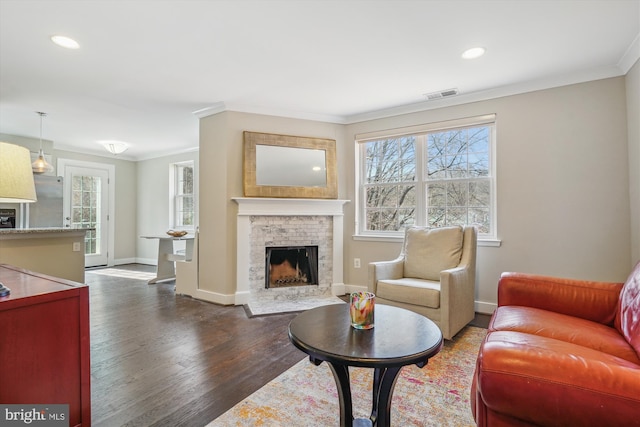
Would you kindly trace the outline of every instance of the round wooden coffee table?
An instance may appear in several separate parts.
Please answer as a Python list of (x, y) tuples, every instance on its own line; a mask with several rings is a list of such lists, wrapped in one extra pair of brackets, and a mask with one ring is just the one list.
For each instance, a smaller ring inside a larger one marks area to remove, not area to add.
[[(303, 312), (293, 319), (289, 326), (289, 338), (296, 347), (309, 355), (310, 361), (316, 365), (327, 361), (334, 376), (338, 390), (340, 407), (340, 426), (374, 426), (385, 427), (390, 425), (390, 415), (393, 390), (399, 373), (403, 366), (415, 364), (421, 368), (427, 364), (428, 360), (441, 350), (443, 343), (442, 333), (432, 321), (423, 316), (404, 309), (383, 305), (376, 305), (374, 328), (367, 330), (357, 330), (350, 326), (349, 304), (334, 304), (320, 307)], [(352, 402), (348, 366), (373, 368), (373, 403), (370, 419), (353, 419)]]

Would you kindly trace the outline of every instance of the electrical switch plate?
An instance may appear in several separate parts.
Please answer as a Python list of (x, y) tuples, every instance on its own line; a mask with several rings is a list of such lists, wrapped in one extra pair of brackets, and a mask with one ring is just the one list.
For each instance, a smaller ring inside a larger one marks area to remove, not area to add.
[(73, 251), (76, 252), (80, 251), (81, 250), (81, 246), (80, 242), (73, 242)]

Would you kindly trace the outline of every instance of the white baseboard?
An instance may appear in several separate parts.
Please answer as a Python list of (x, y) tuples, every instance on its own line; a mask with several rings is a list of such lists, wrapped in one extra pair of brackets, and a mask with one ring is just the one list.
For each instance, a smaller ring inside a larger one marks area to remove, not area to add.
[(241, 292), (237, 292), (235, 293), (234, 304), (237, 305), (243, 305), (248, 304), (250, 295), (250, 291), (243, 291)]
[(334, 283), (331, 285), (331, 289), (332, 295), (336, 296), (345, 295), (346, 293), (345, 287), (346, 287), (344, 283)]
[(222, 294), (201, 289), (197, 289), (195, 293), (192, 297), (201, 300), (222, 305), (235, 305), (235, 299), (234, 295)]
[(140, 263), (136, 260), (138, 259), (134, 257), (134, 258), (115, 259), (112, 265), (122, 265), (127, 264)]
[(479, 301), (475, 301), (475, 310), (477, 313), (488, 314), (493, 314), (497, 307), (497, 303), (492, 303)]
[(135, 263), (147, 265), (152, 265), (157, 266), (157, 259), (135, 258)]
[(368, 290), (367, 286), (346, 284), (345, 287), (345, 294), (349, 294), (355, 292), (364, 292), (368, 291)]

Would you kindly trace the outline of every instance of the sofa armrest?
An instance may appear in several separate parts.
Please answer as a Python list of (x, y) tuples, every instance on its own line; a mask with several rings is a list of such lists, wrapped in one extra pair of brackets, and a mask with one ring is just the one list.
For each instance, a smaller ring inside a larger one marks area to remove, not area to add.
[(518, 273), (502, 273), (498, 287), (498, 306), (510, 305), (523, 306), (537, 308), (586, 319), (608, 325), (612, 325), (615, 317), (618, 302), (623, 283), (585, 281), (581, 280), (560, 278)]
[(368, 270), (368, 290), (371, 292), (376, 293), (378, 280), (399, 279), (403, 277), (404, 267), (404, 257), (399, 257), (394, 260), (369, 263)]

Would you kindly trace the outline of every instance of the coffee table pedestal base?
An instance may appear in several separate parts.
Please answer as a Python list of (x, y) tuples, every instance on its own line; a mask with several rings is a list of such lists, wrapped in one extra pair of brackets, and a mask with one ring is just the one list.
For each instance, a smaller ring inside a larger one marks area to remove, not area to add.
[[(399, 374), (402, 367), (374, 368), (372, 402), (372, 412), (369, 419), (363, 418), (353, 419), (352, 399), (348, 366), (327, 361), (335, 379), (338, 391), (340, 408), (340, 427), (387, 427), (391, 425), (391, 405), (393, 392)], [(318, 366), (323, 361), (310, 357), (310, 361)], [(427, 364), (427, 360), (416, 365), (421, 368)]]

